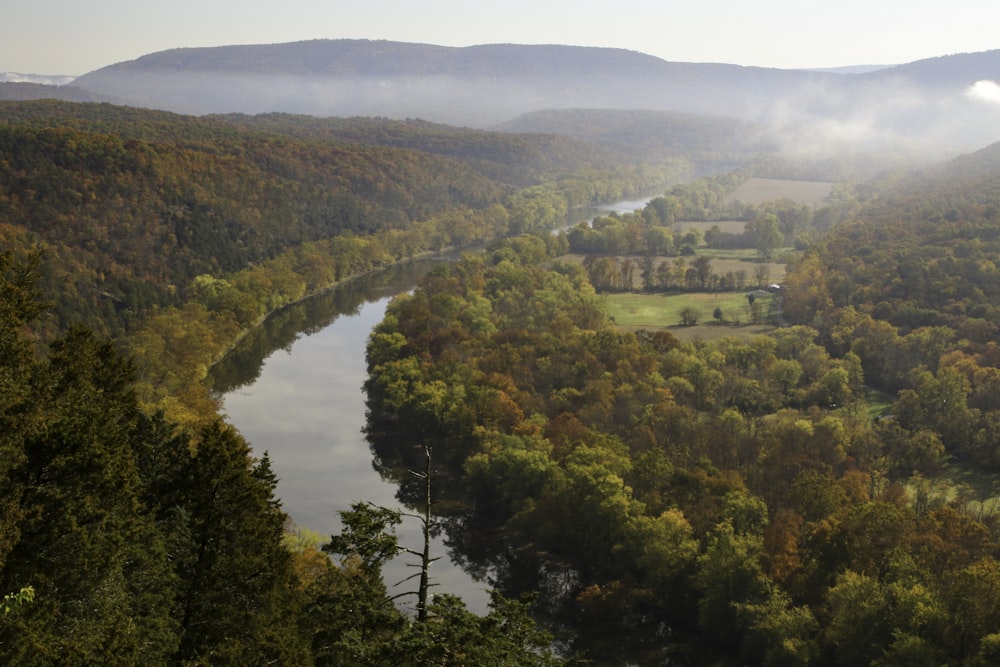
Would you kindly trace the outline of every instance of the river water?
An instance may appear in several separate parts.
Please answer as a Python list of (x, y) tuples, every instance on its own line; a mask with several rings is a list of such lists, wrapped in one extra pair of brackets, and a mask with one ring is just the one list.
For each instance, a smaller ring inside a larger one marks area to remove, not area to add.
[[(434, 266), (453, 257), (419, 261), (350, 283), (276, 313), (243, 340), (209, 375), (214, 390), (221, 395), (226, 420), (238, 429), (257, 453), (267, 452), (279, 481), (276, 492), (289, 516), (297, 525), (320, 533), (324, 540), (341, 529), (338, 511), (348, 509), (354, 501), (365, 501), (405, 511), (395, 499), (396, 485), (383, 481), (372, 465), (372, 455), (361, 429), (365, 426), (365, 398), (362, 388), (366, 376), (365, 347), (371, 329), (382, 319), (391, 297), (409, 290)], [(432, 566), (433, 592), (458, 594), (472, 612), (483, 614), (488, 611), (488, 583), (474, 580), (448, 557), (445, 545), (439, 538), (433, 543), (433, 555), (443, 557)], [(417, 571), (401, 556), (386, 567), (383, 575), (392, 595), (417, 588), (413, 582), (392, 586)], [(401, 545), (418, 550), (423, 549), (419, 521), (406, 518), (397, 531)], [(596, 209), (588, 215), (631, 211), (642, 207), (648, 199), (621, 202)]]

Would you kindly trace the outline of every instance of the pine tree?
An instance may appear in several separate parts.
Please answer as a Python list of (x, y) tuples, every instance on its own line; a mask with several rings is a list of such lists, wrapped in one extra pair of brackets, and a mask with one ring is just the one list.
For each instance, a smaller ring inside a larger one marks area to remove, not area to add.
[[(0, 571), (2, 571), (8, 554), (18, 539), (18, 525), (22, 515), (19, 502), (21, 487), (10, 473), (25, 461), (24, 438), (37, 413), (37, 408), (30, 395), (30, 375), (36, 362), (33, 350), (20, 331), (24, 325), (42, 311), (36, 287), (38, 256), (27, 262), (17, 262), (9, 251), (0, 255)], [(21, 582), (12, 591), (31, 583)]]
[(179, 661), (209, 664), (309, 664), (309, 658), (299, 637), (294, 611), (298, 605), (291, 554), (281, 543), (286, 517), (272, 495), (276, 482), (266, 455), (255, 462), (245, 440), (230, 427), (218, 422), (204, 428), (197, 443), (179, 457), (171, 492), (162, 499), (159, 512), (171, 523), (176, 537), (170, 547), (180, 581), (175, 615), (181, 632)]
[[(145, 590), (169, 590), (169, 578), (156, 546), (160, 535), (144, 513), (140, 500), (141, 484), (134, 456), (133, 437), (142, 416), (130, 387), (131, 368), (110, 343), (98, 341), (90, 331), (77, 327), (51, 346), (48, 363), (36, 365), (27, 394), (38, 412), (21, 429), (24, 458), (10, 471), (8, 483), (20, 493), (5, 500), (18, 504), (17, 541), (8, 553), (0, 579), (0, 590), (30, 584), (37, 590), (36, 600), (0, 631), (2, 651), (11, 664), (51, 664), (57, 661), (111, 665), (161, 661), (173, 650), (166, 605), (134, 604), (137, 582)], [(138, 579), (132, 575), (140, 569), (144, 575)]]

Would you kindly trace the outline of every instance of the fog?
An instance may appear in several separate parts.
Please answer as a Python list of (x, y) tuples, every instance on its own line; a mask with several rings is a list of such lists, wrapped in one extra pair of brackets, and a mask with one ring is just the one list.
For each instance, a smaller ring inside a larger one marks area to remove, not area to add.
[(981, 80), (963, 90), (926, 91), (904, 80), (889, 80), (878, 84), (868, 83), (849, 90), (813, 87), (770, 101), (750, 117), (782, 152), (805, 157), (826, 158), (849, 152), (891, 153), (932, 160), (975, 150), (1000, 140), (1000, 85), (993, 81)]
[[(129, 104), (190, 114), (284, 112), (317, 116), (415, 118), (464, 127), (489, 128), (527, 113), (552, 109), (658, 110), (727, 117), (755, 124), (757, 139), (792, 155), (825, 159), (846, 152), (883, 152), (933, 160), (975, 150), (1000, 140), (1000, 83), (974, 74), (992, 69), (993, 52), (979, 55), (976, 66), (955, 67), (968, 81), (942, 74), (942, 59), (860, 74), (786, 70), (662, 62), (655, 67), (646, 56), (634, 64), (618, 53), (615, 61), (595, 63), (593, 52), (574, 66), (571, 47), (555, 63), (539, 63), (537, 72), (524, 64), (525, 53), (507, 50), (467, 65), (375, 66), (308, 76), (300, 71), (262, 71), (257, 66), (235, 71), (233, 63), (202, 63), (189, 51), (184, 64), (158, 62), (156, 55), (98, 70), (75, 80), (73, 85)], [(520, 67), (504, 68), (513, 57)], [(406, 60), (405, 47), (398, 57)]]

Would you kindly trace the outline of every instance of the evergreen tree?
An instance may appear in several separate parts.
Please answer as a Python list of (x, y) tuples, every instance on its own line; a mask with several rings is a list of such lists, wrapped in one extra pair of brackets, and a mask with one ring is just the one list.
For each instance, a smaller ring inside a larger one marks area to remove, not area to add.
[(230, 427), (218, 422), (204, 428), (196, 445), (179, 452), (172, 492), (161, 500), (160, 512), (176, 532), (171, 554), (180, 580), (175, 614), (180, 630), (179, 661), (200, 664), (309, 664), (309, 660), (299, 636), (293, 611), (298, 603), (291, 554), (281, 543), (285, 516), (273, 495), (276, 481), (266, 456), (254, 461), (245, 440)]
[[(0, 571), (3, 570), (7, 555), (17, 541), (21, 512), (19, 504), (20, 486), (10, 473), (24, 461), (24, 438), (38, 409), (30, 397), (30, 376), (35, 360), (34, 353), (29, 343), (20, 333), (23, 325), (39, 314), (42, 309), (35, 287), (38, 257), (26, 263), (17, 262), (11, 252), (1, 252), (0, 257)], [(29, 584), (23, 581), (16, 588)]]
[(133, 449), (133, 436), (142, 416), (130, 388), (131, 366), (107, 342), (99, 342), (91, 332), (77, 328), (52, 345), (48, 362), (37, 366), (28, 394), (39, 413), (22, 431), (24, 458), (9, 472), (8, 486), (21, 492), (4, 500), (18, 504), (18, 540), (8, 553), (0, 579), (0, 589), (8, 590), (30, 583), (37, 591), (36, 601), (0, 630), (0, 647), (9, 664), (53, 664), (59, 662), (112, 665), (162, 662), (173, 649), (173, 635), (169, 631), (168, 607), (137, 595), (140, 589), (153, 595), (168, 594), (170, 583), (157, 531), (144, 513), (140, 499), (141, 485)]

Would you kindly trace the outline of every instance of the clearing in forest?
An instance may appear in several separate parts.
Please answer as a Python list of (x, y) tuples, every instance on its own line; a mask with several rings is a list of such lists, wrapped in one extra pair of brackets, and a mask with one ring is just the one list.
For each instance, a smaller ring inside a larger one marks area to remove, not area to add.
[(760, 178), (751, 178), (742, 184), (725, 198), (726, 202), (740, 201), (746, 204), (754, 205), (766, 202), (787, 199), (817, 208), (823, 205), (828, 197), (834, 184), (826, 181), (806, 181)]

